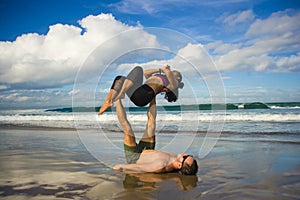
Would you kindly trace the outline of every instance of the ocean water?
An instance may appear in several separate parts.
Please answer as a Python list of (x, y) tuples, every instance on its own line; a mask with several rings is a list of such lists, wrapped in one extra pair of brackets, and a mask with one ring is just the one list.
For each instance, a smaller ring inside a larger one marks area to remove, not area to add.
[[(300, 173), (299, 151), (300, 147), (300, 103), (287, 103), (267, 104), (255, 103), (253, 104), (229, 104), (225, 106), (216, 105), (178, 106), (158, 107), (157, 122), (157, 138), (156, 149), (177, 153), (187, 152), (195, 156), (199, 162), (200, 167), (197, 176), (187, 181), (179, 174), (134, 174), (130, 176), (115, 172), (110, 168), (117, 163), (125, 163), (123, 148), (123, 135), (114, 110), (106, 112), (103, 116), (97, 116), (96, 108), (61, 108), (49, 110), (0, 110), (0, 159), (1, 164), (0, 171), (0, 196), (9, 199), (53, 199), (57, 198), (74, 199), (136, 199), (141, 196), (147, 199), (294, 199), (300, 199), (299, 187)], [(127, 108), (128, 117), (135, 130), (143, 131), (147, 120), (145, 109)], [(221, 134), (216, 145), (212, 144), (213, 138), (207, 137), (206, 132), (221, 129)], [(60, 128), (72, 128), (71, 130)]]
[[(228, 104), (225, 106), (201, 105), (193, 106), (170, 106), (162, 107), (158, 106), (157, 121), (157, 132), (176, 132), (201, 133), (216, 129), (218, 131), (224, 133), (237, 133), (290, 134), (300, 134), (300, 102), (298, 103), (274, 103), (264, 104), (260, 103), (244, 104)], [(119, 125), (114, 108), (100, 116), (97, 115), (96, 109), (86, 108), (60, 108), (48, 110), (43, 109), (21, 110), (4, 110), (0, 111), (0, 126), (6, 126), (50, 127), (58, 128), (99, 129), (110, 131), (122, 131)], [(126, 108), (128, 118), (135, 130), (143, 130), (147, 121), (146, 108), (138, 108)]]

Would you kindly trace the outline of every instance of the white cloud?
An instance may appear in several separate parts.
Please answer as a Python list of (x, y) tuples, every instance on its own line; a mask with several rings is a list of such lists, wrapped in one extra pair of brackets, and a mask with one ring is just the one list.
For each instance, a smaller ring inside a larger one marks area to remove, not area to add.
[(155, 9), (156, 5), (153, 2), (149, 1), (142, 1), (128, 0), (124, 0), (122, 1), (114, 4), (110, 4), (110, 6), (116, 8), (120, 12), (132, 14), (138, 14), (146, 12), (147, 13), (154, 13), (158, 11)]
[(80, 91), (81, 90), (74, 89), (70, 91), (69, 90), (68, 95), (70, 95), (70, 96), (78, 94)]
[(125, 39), (115, 40), (116, 43), (109, 44), (109, 49), (97, 57), (97, 66), (85, 66), (90, 68), (91, 75), (95, 69), (101, 67), (101, 61), (107, 60), (113, 58), (117, 52), (125, 48), (136, 47), (140, 45), (147, 46), (159, 46), (155, 37), (143, 31), (139, 24), (135, 27), (126, 25), (117, 20), (110, 14), (101, 14), (96, 16), (88, 16), (79, 21), (80, 27), (69, 25), (57, 24), (50, 26), (47, 34), (41, 35), (34, 33), (26, 34), (19, 36), (14, 42), (0, 42), (0, 84), (5, 85), (10, 85), (11, 88), (22, 88), (26, 89), (35, 88), (44, 88), (59, 87), (73, 83), (76, 73), (78, 69), (95, 48), (112, 37), (117, 35), (124, 31), (136, 30)]
[(232, 4), (246, 2), (249, 0), (210, 0), (206, 1), (192, 0), (165, 0), (161, 1), (155, 0), (145, 0), (141, 1), (133, 0), (122, 0), (118, 2), (110, 4), (110, 7), (117, 9), (119, 13), (120, 12), (130, 14), (155, 14), (157, 13), (175, 9), (178, 8), (185, 8), (187, 9), (193, 7), (220, 7)]
[(288, 68), (285, 70), (292, 71), (299, 71), (300, 61), (300, 52), (296, 55), (292, 55), (288, 57), (287, 56), (285, 57), (281, 57), (275, 58), (276, 62), (278, 67), (283, 68)]
[(210, 51), (211, 54), (216, 55), (223, 55), (233, 50), (235, 50), (240, 48), (244, 45), (243, 44), (239, 44), (225, 43), (223, 41), (219, 40), (217, 41), (216, 41), (206, 44), (205, 47), (208, 50), (206, 51)]
[(245, 11), (241, 11), (237, 13), (224, 17), (224, 16), (220, 19), (218, 20), (222, 20), (222, 22), (230, 26), (234, 26), (239, 24), (249, 22), (253, 20), (254, 20), (255, 16), (252, 10), (247, 10)]
[[(41, 35), (34, 33), (26, 34), (19, 36), (14, 42), (0, 42), (0, 79), (1, 89), (16, 88), (44, 88), (59, 87), (73, 83), (77, 70), (96, 47), (102, 43), (124, 31), (133, 30), (142, 26), (133, 27), (116, 20), (111, 14), (101, 14), (96, 16), (91, 15), (84, 18), (79, 21), (80, 27), (69, 25), (57, 24), (50, 26), (47, 34)], [(300, 19), (300, 13), (294, 13), (290, 10), (278, 12), (265, 19), (257, 19), (250, 27), (245, 35), (247, 42), (239, 43), (225, 43), (221, 41), (210, 43), (205, 46), (214, 57), (219, 68), (224, 71), (233, 70), (261, 70), (284, 71), (295, 71), (299, 70), (299, 59), (300, 39), (298, 22)], [(119, 52), (125, 51), (124, 49), (141, 45), (146, 46), (159, 46), (155, 37), (140, 29), (134, 34), (118, 39), (116, 44), (110, 44), (108, 51), (99, 53), (96, 62), (90, 65), (88, 71), (92, 74), (97, 68), (101, 66), (101, 61), (106, 61), (110, 59)], [(177, 56), (169, 60), (155, 61), (151, 61), (149, 65), (153, 66), (163, 65), (167, 63), (184, 69), (182, 57), (205, 69), (207, 68), (206, 64), (209, 60), (203, 61), (208, 57), (203, 54), (202, 49), (194, 45), (188, 45), (178, 51)], [(223, 20), (232, 25), (248, 21), (253, 19), (254, 15), (251, 10), (248, 10), (228, 16)], [(290, 52), (290, 55), (275, 55), (282, 53)]]
[(0, 95), (1, 109), (16, 108), (26, 108), (30, 107), (41, 108), (48, 108), (54, 106), (67, 106), (65, 107), (72, 105), (72, 99), (70, 98), (71, 94), (69, 94), (69, 91), (65, 90), (10, 90), (8, 91), (4, 91), (0, 93)]
[(219, 69), (226, 71), (233, 70), (252, 71), (250, 70), (259, 71), (286, 72), (287, 71), (300, 71), (300, 37), (299, 33), (300, 29), (298, 25), (300, 18), (300, 12), (295, 13), (294, 11), (290, 10), (274, 13), (265, 19), (257, 19), (249, 28), (245, 35), (245, 40), (239, 43), (234, 44), (232, 43), (224, 43), (223, 40), (208, 44), (205, 46), (213, 55)]
[[(95, 75), (99, 67), (104, 67), (103, 63), (106, 63), (127, 50), (141, 47), (161, 47), (157, 40), (156, 36), (148, 33), (140, 25), (132, 26), (127, 25), (117, 20), (110, 14), (101, 14), (96, 16), (87, 16), (79, 21), (80, 26), (57, 24), (49, 27), (49, 31), (44, 35), (33, 33), (21, 35), (14, 42), (0, 42), (0, 88), (2, 92), (0, 99), (3, 106), (12, 103), (25, 106), (29, 103), (37, 105), (49, 105), (55, 102), (62, 105), (70, 105), (70, 95), (79, 94), (84, 102), (85, 95), (84, 90), (55, 90), (37, 90), (43, 88), (50, 88), (61, 87), (73, 83), (76, 73), (92, 52), (96, 52), (95, 59), (84, 65), (86, 73), (83, 78), (88, 79)], [(245, 33), (244, 40), (233, 43), (226, 43), (220, 40), (205, 45), (195, 44), (186, 44), (175, 51), (173, 57), (156, 56), (162, 53), (143, 56), (148, 60), (128, 62), (124, 61), (117, 67), (118, 72), (126, 73), (135, 65), (141, 65), (146, 68), (156, 68), (169, 64), (180, 71), (187, 77), (194, 73), (193, 65), (203, 73), (210, 72), (214, 66), (204, 49), (211, 53), (218, 68), (223, 71), (269, 71), (276, 72), (300, 70), (300, 39), (298, 23), (300, 19), (300, 13), (289, 10), (272, 14), (267, 19), (256, 19)], [(250, 10), (234, 14), (237, 18), (230, 20), (234, 15), (225, 17), (223, 21), (232, 26), (253, 20), (254, 13)], [(102, 43), (125, 31), (133, 31), (108, 42)], [(94, 51), (100, 44), (105, 45), (105, 50)], [(202, 77), (205, 81), (207, 77)]]
[(174, 68), (174, 69), (178, 70), (186, 75), (191, 75), (196, 71), (200, 71), (204, 73), (214, 71), (214, 64), (211, 58), (208, 54), (204, 47), (200, 44), (194, 44), (188, 43), (183, 48), (179, 49), (173, 57), (167, 60), (164, 59), (160, 60), (153, 60), (148, 62), (138, 63), (124, 63), (118, 66), (118, 71), (121, 73), (125, 73), (134, 66), (143, 66), (144, 69), (161, 68), (167, 64)]
[(175, 7), (187, 6), (191, 6), (199, 4), (199, 1), (195, 0), (191, 1), (189, 0), (188, 2), (181, 0), (166, 0), (162, 1), (152, 0), (145, 0), (141, 1), (131, 0), (122, 0), (122, 1), (115, 3), (110, 4), (110, 7), (112, 7), (116, 9), (120, 12), (131, 14), (145, 14), (145, 13), (149, 14), (153, 14), (164, 11), (169, 10)]
[(294, 11), (289, 9), (287, 10), (281, 11), (273, 13), (271, 16), (266, 19), (257, 19), (250, 27), (246, 34), (246, 36), (259, 36), (268, 35), (266, 36), (275, 35), (281, 35), (291, 32), (289, 31), (294, 31), (299, 30), (299, 28), (300, 12), (294, 13)]

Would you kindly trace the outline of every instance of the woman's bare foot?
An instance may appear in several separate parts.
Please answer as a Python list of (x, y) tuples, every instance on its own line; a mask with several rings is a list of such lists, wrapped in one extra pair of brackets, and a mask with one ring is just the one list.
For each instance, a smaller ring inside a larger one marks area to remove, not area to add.
[(111, 102), (104, 102), (99, 111), (98, 114), (99, 115), (103, 114), (107, 109), (113, 106), (113, 103)]

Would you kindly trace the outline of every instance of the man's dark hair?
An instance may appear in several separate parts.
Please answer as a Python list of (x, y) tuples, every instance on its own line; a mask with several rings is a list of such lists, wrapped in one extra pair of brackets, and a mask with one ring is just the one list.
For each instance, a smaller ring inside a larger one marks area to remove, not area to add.
[(193, 163), (191, 164), (193, 165), (188, 165), (187, 163), (183, 163), (181, 170), (181, 173), (185, 175), (195, 175), (198, 171), (198, 165), (196, 160), (194, 159)]

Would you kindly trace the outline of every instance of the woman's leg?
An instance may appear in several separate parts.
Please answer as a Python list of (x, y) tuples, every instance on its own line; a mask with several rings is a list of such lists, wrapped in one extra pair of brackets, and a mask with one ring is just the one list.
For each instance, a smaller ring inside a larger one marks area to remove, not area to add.
[(104, 113), (107, 109), (113, 106), (112, 97), (116, 95), (117, 93), (114, 89), (110, 89), (110, 91), (104, 102), (101, 106), (98, 112), (98, 115), (100, 115)]
[(115, 97), (114, 96), (112, 100), (115, 101), (117, 101), (119, 99), (123, 99), (125, 98), (125, 94), (128, 90), (129, 89), (135, 84), (130, 80), (126, 78), (120, 92)]
[(135, 68), (131, 70), (129, 74), (127, 75), (126, 80), (125, 80), (123, 85), (119, 93), (113, 100), (116, 101), (116, 100), (125, 98), (125, 92), (129, 98), (130, 98), (133, 93), (136, 89), (142, 85), (143, 81), (143, 70), (140, 66), (136, 66)]
[(109, 93), (104, 102), (101, 106), (100, 111), (99, 109), (98, 115), (100, 115), (106, 111), (109, 108), (113, 106), (113, 100), (119, 93), (126, 79), (125, 77), (121, 76), (117, 76), (114, 80), (114, 81), (109, 92)]
[(98, 113), (99, 116), (109, 108), (113, 106), (113, 102), (117, 101), (118, 99), (122, 99), (125, 97), (125, 93), (130, 97), (136, 88), (137, 88), (142, 84), (143, 80), (143, 70), (141, 67), (137, 66), (132, 70), (130, 72), (126, 78), (122, 76), (120, 76), (116, 77), (109, 93), (105, 101), (101, 107)]

